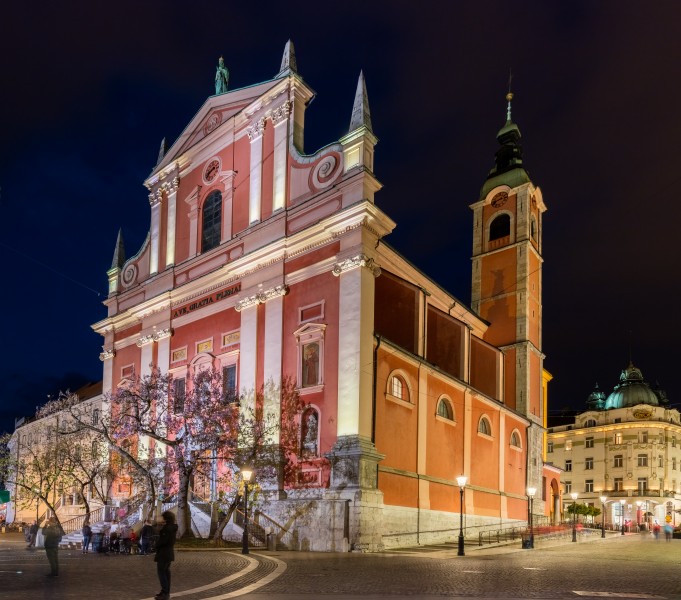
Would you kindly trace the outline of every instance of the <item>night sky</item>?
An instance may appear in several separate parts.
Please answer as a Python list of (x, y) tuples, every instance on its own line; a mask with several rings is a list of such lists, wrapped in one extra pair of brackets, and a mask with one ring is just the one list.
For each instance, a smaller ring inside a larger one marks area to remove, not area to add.
[(649, 382), (659, 382), (677, 408), (681, 400), (678, 369), (680, 321), (677, 309), (681, 288), (679, 268), (681, 157), (681, 2), (399, 2), (190, 2), (123, 1), (103, 4), (88, 2), (15, 3), (3, 8), (0, 26), (0, 224), (5, 269), (1, 286), (0, 431), (13, 429), (15, 417), (31, 413), (53, 393), (101, 378), (101, 340), (89, 326), (105, 317), (106, 270), (110, 267), (117, 231), (122, 226), (128, 257), (137, 252), (149, 229), (150, 209), (143, 181), (155, 164), (162, 137), (173, 142), (213, 90), (217, 57), (224, 55), (234, 89), (270, 79), (278, 72), (285, 41), (294, 40), (300, 74), (318, 94), (306, 113), (305, 151), (309, 153), (347, 133), (358, 74), (364, 70), (377, 145), (375, 171), (384, 186), (375, 201), (399, 225), (386, 241), (466, 304), (470, 304), (471, 203), (475, 202), (498, 147), (495, 134), (504, 125), (509, 69), (513, 69), (513, 118), (523, 133), (525, 167), (544, 194), (544, 365), (554, 376), (549, 395), (549, 410), (581, 409), (595, 382), (609, 392), (631, 356)]

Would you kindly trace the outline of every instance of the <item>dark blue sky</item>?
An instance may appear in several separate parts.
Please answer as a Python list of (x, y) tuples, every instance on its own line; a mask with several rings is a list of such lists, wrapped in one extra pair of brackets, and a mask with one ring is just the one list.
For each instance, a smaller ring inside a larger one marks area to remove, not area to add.
[(306, 151), (311, 152), (347, 132), (358, 72), (364, 69), (377, 144), (375, 170), (384, 187), (376, 201), (399, 225), (387, 241), (464, 302), (470, 302), (471, 210), (498, 146), (494, 135), (504, 122), (508, 71), (513, 67), (514, 119), (522, 129), (526, 169), (543, 191), (548, 210), (544, 223), (544, 364), (553, 374), (549, 408), (581, 407), (596, 381), (609, 391), (631, 355), (649, 381), (658, 380), (678, 407), (681, 391), (677, 375), (680, 283), (678, 257), (681, 112), (681, 38), (678, 34), (681, 6), (678, 2), (466, 2), (348, 1), (340, 3), (122, 1), (98, 7), (92, 2), (34, 3), (4, 7), (0, 32), (0, 62), (3, 82), (0, 106), (0, 245), (6, 264), (0, 296), (0, 340), (5, 351), (0, 366), (0, 431), (13, 428), (13, 417), (32, 413), (49, 393), (101, 378), (100, 341), (89, 325), (105, 317), (106, 276), (119, 226), (123, 228), (128, 256), (137, 252), (149, 227), (149, 204), (142, 182), (155, 163), (161, 138), (175, 139), (213, 89), (214, 67), (222, 53), (231, 72), (230, 89), (269, 79), (277, 72), (286, 39), (294, 40), (300, 73), (318, 94), (306, 115)]

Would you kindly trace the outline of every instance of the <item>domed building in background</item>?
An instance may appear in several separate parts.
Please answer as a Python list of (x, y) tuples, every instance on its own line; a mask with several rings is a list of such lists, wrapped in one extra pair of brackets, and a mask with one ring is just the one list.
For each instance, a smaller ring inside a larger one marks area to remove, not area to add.
[(663, 390), (646, 382), (640, 369), (631, 363), (622, 371), (618, 383), (608, 395), (596, 385), (586, 402), (587, 410), (576, 415), (574, 423), (548, 428), (547, 460), (564, 469), (562, 502), (563, 512), (574, 501), (605, 509), (605, 524), (615, 528), (624, 526), (633, 529), (671, 522), (675, 525), (681, 523), (677, 510), (681, 507), (681, 423), (679, 411), (670, 407), (669, 402)]

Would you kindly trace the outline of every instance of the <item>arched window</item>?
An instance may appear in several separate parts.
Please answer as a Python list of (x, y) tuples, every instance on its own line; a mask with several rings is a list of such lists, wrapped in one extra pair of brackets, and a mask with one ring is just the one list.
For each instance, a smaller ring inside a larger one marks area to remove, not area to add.
[(593, 419), (589, 419), (585, 421), (584, 427), (595, 427), (596, 425), (596, 421)]
[(511, 435), (510, 444), (512, 446), (517, 448), (521, 448), (521, 439), (519, 434), (518, 431), (514, 430)]
[(318, 456), (319, 420), (319, 413), (313, 408), (308, 408), (303, 414), (301, 432), (301, 452), (304, 457), (314, 457)]
[(201, 251), (206, 252), (216, 247), (220, 244), (221, 234), (222, 200), (222, 196), (220, 192), (216, 190), (211, 193), (206, 199), (203, 205), (202, 214), (202, 234)]
[(491, 426), (489, 420), (484, 416), (480, 418), (478, 428), (478, 432), (491, 437)]
[(536, 241), (537, 239), (537, 224), (536, 219), (533, 215), (531, 218), (530, 225), (530, 235), (532, 240)]
[(510, 235), (510, 215), (503, 213), (495, 217), (493, 221), (491, 222), (489, 232), (489, 241), (493, 241)]
[(452, 408), (450, 404), (446, 399), (443, 398), (439, 400), (437, 407), (437, 415), (445, 419), (453, 420), (453, 412)]
[(406, 402), (410, 402), (409, 394), (409, 390), (406, 382), (401, 375), (394, 374), (390, 377), (389, 386), (388, 390), (391, 395)]
[(95, 425), (99, 425), (99, 421), (100, 413), (99, 409), (95, 408), (92, 412), (92, 424)]

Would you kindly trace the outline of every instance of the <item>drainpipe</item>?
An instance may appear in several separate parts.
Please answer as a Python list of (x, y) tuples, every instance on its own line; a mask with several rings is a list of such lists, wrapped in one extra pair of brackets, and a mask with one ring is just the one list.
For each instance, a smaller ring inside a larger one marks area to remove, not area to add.
[(373, 351), (373, 373), (372, 396), (372, 428), (371, 439), (372, 443), (375, 443), (376, 424), (376, 400), (377, 378), (377, 353), (382, 341), (381, 336), (374, 334), (377, 343)]

